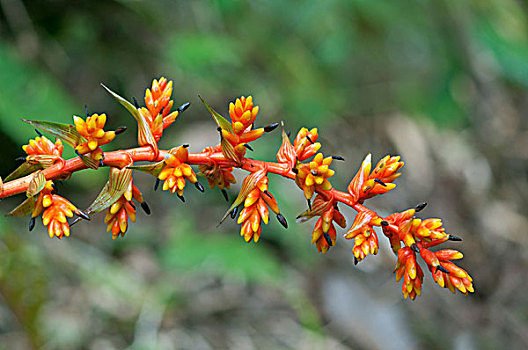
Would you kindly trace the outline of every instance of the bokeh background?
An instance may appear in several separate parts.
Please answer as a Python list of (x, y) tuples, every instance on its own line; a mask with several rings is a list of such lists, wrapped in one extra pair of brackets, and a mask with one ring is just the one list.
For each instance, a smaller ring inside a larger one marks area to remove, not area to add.
[[(318, 126), (325, 154), (341, 154), (347, 161), (335, 163), (334, 186), (344, 189), (368, 151), (376, 160), (387, 154), (401, 154), (407, 165), (392, 194), (370, 200), (369, 205), (384, 215), (429, 201), (421, 217), (443, 217), (448, 230), (465, 241), (449, 245), (466, 253), (461, 263), (473, 275), (477, 292), (470, 296), (454, 295), (434, 284), (427, 274), (421, 298), (413, 302), (404, 299), (392, 272), (396, 260), (382, 236), (380, 253), (354, 266), (349, 242), (341, 240), (326, 256), (319, 255), (309, 241), (314, 222), (295, 224), (295, 218), (307, 205), (292, 182), (272, 176), (270, 186), (291, 226), (286, 231), (273, 219), (257, 245), (244, 243), (233, 221), (215, 227), (228, 206), (218, 190), (202, 194), (188, 186), (185, 205), (169, 193), (153, 193), (154, 180), (143, 173), (134, 176), (154, 212), (150, 217), (140, 213), (124, 239), (112, 240), (99, 213), (91, 222), (76, 226), (70, 239), (50, 240), (40, 221), (31, 233), (24, 219), (0, 217), (0, 347), (7, 349), (41, 348), (54, 349), (297, 349), (520, 349), (528, 347), (528, 117), (528, 4), (521, 0), (415, 0), (397, 1), (339, 0), (317, 1), (251, 0), (132, 1), (120, 0), (74, 1), (0, 0), (0, 174), (4, 177), (17, 166), (15, 158), (23, 155), (21, 147), (35, 132), (18, 118), (70, 122), (73, 114), (83, 115), (86, 104), (91, 112), (107, 112), (109, 128), (126, 125), (130, 128), (106, 150), (135, 146), (135, 121), (98, 85), (102, 82), (125, 97), (141, 99), (152, 79), (163, 75), (173, 80), (175, 105), (189, 101), (192, 105), (163, 136), (162, 148), (189, 142), (193, 153), (219, 141), (215, 125), (196, 95), (202, 94), (217, 110), (226, 113), (229, 100), (251, 93), (260, 107), (259, 124), (283, 120), (294, 134), (301, 126)], [(107, 170), (78, 172), (59, 191), (83, 209), (89, 205), (106, 181)], [(254, 143), (256, 158), (272, 160), (281, 140), (278, 130)], [(6, 213), (22, 200), (21, 196), (1, 201), (1, 213)], [(351, 224), (354, 213), (342, 208)]]

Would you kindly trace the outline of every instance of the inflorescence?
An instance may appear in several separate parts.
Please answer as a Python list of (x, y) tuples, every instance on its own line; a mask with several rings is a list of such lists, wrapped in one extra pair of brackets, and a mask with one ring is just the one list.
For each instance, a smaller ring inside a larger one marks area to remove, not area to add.
[[(148, 215), (150, 210), (140, 191), (133, 183), (133, 170), (142, 171), (153, 175), (162, 189), (176, 195), (183, 201), (186, 184), (191, 182), (199, 191), (205, 192), (196, 175), (206, 178), (210, 189), (217, 187), (228, 201), (227, 190), (236, 180), (232, 173), (234, 168), (240, 168), (250, 172), (243, 181), (239, 194), (220, 222), (229, 216), (236, 219), (241, 228), (239, 234), (248, 242), (260, 240), (262, 223), (267, 224), (272, 213), (285, 229), (289, 226), (268, 186), (270, 173), (294, 180), (308, 202), (308, 209), (297, 217), (298, 223), (316, 218), (311, 240), (319, 252), (325, 253), (338, 241), (334, 223), (343, 228), (347, 227), (346, 218), (339, 212), (338, 203), (352, 207), (358, 213), (343, 237), (354, 240), (352, 251), (356, 265), (368, 256), (377, 254), (379, 245), (375, 227), (387, 237), (397, 260), (394, 271), (399, 282), (403, 277), (402, 291), (405, 298), (415, 299), (421, 292), (424, 273), (418, 262), (418, 256), (423, 260), (437, 284), (453, 292), (457, 290), (464, 294), (474, 291), (471, 276), (452, 261), (463, 257), (459, 251), (451, 249), (430, 250), (447, 241), (458, 241), (462, 239), (446, 233), (440, 218), (421, 219), (415, 216), (426, 204), (383, 217), (364, 205), (367, 199), (392, 190), (404, 164), (400, 157), (387, 155), (373, 166), (371, 155), (367, 155), (345, 192), (334, 189), (330, 179), (336, 172), (330, 168), (333, 160), (344, 160), (339, 156), (323, 156), (317, 128), (301, 128), (292, 143), (282, 124), (282, 144), (276, 154), (277, 162), (267, 162), (246, 157), (246, 151), (252, 149), (249, 143), (274, 130), (280, 124), (274, 123), (257, 129), (254, 124), (260, 110), (251, 96), (238, 98), (228, 106), (230, 121), (215, 111), (200, 97), (216, 123), (220, 134), (220, 144), (205, 148), (201, 153), (189, 153), (187, 143), (166, 151), (157, 148), (164, 131), (190, 105), (186, 102), (172, 112), (172, 82), (163, 77), (153, 81), (150, 89), (146, 89), (143, 108), (136, 100), (131, 103), (104, 86), (107, 91), (132, 114), (138, 125), (138, 142), (140, 147), (110, 152), (103, 151), (100, 146), (110, 143), (125, 127), (109, 131), (104, 129), (108, 117), (104, 114), (87, 114), (86, 119), (74, 115), (72, 125), (43, 121), (22, 120), (35, 127), (38, 136), (22, 147), (27, 155), (20, 166), (1, 182), (0, 199), (25, 192), (27, 198), (7, 215), (14, 216), (30, 216), (29, 230), (34, 229), (36, 217), (41, 216), (51, 238), (69, 237), (71, 225), (81, 220), (89, 220), (93, 214), (106, 210), (104, 221), (113, 239), (124, 236), (128, 228), (128, 220), (136, 221), (136, 201)], [(74, 172), (88, 168), (97, 169), (101, 167), (110, 167), (109, 180), (92, 204), (82, 211), (66, 199), (55, 193), (54, 181), (69, 179)], [(63, 143), (73, 148), (78, 156), (70, 159), (62, 159)], [(55, 137), (54, 143), (41, 133)], [(192, 165), (199, 166), (196, 174)], [(146, 165), (135, 164), (147, 161)]]

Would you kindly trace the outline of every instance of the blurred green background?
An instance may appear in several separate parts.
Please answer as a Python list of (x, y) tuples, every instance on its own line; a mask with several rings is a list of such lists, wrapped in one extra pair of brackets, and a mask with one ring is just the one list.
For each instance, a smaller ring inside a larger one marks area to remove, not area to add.
[[(260, 108), (259, 125), (282, 120), (294, 134), (301, 126), (318, 127), (325, 154), (341, 154), (347, 162), (335, 164), (334, 186), (344, 190), (366, 153), (371, 152), (376, 160), (387, 154), (401, 154), (407, 165), (392, 194), (372, 199), (368, 204), (384, 215), (428, 201), (423, 217), (443, 217), (448, 231), (463, 238), (464, 242), (450, 245), (466, 253), (461, 263), (474, 277), (476, 293), (470, 296), (453, 295), (425, 278), (422, 297), (413, 302), (404, 300), (392, 273), (396, 259), (382, 236), (380, 254), (354, 266), (349, 243), (342, 240), (324, 257), (309, 243), (314, 222), (296, 225), (294, 218), (307, 206), (293, 182), (272, 176), (270, 186), (291, 226), (286, 231), (272, 219), (258, 244), (245, 244), (232, 220), (216, 227), (227, 206), (218, 190), (200, 193), (190, 186), (185, 190), (186, 204), (164, 192), (153, 193), (153, 179), (143, 174), (135, 174), (135, 182), (142, 190), (154, 213), (149, 217), (141, 213), (124, 238), (113, 241), (99, 213), (91, 222), (75, 226), (71, 238), (51, 241), (39, 220), (35, 231), (27, 232), (27, 220), (0, 217), (0, 348), (99, 349), (324, 349), (520, 349), (528, 347), (528, 117), (528, 4), (524, 1), (505, 0), (309, 1), (256, 0), (130, 1), (42, 1), (0, 0), (0, 174), (4, 177), (16, 167), (15, 158), (23, 155), (21, 147), (35, 132), (18, 118), (70, 122), (73, 114), (83, 115), (86, 104), (91, 112), (107, 112), (109, 129), (126, 124), (130, 129), (105, 149), (125, 148), (136, 144), (134, 120), (99, 87), (101, 82), (130, 99), (141, 98), (152, 79), (163, 75), (174, 81), (174, 105), (189, 101), (192, 105), (163, 136), (162, 148), (190, 142), (192, 153), (219, 141), (215, 126), (196, 96), (200, 94), (225, 116), (229, 100), (251, 93)], [(107, 170), (78, 172), (59, 191), (81, 208), (88, 207), (106, 181)], [(273, 160), (281, 139), (277, 130), (255, 143), (255, 158)], [(21, 196), (2, 201), (2, 213), (6, 213), (22, 200)], [(343, 209), (350, 225), (354, 212)]]

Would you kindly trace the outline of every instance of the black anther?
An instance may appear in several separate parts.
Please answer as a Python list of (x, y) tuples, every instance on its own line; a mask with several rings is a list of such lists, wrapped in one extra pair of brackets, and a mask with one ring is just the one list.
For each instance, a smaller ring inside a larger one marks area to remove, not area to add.
[(264, 131), (266, 132), (270, 132), (277, 128), (279, 124), (280, 123), (276, 122), (271, 124), (270, 124), (264, 127)]
[(287, 222), (285, 218), (282, 214), (281, 215), (280, 213), (276, 215), (277, 219), (284, 228), (288, 228), (288, 226)]
[(148, 215), (152, 214), (151, 213), (150, 207), (148, 205), (146, 201), (143, 201), (141, 204), (141, 206), (144, 212)]

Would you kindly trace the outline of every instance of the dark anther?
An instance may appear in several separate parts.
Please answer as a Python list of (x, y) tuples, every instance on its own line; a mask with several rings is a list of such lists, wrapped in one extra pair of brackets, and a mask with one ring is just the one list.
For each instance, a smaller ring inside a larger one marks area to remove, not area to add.
[(29, 231), (32, 231), (34, 229), (36, 220), (34, 219), (36, 218), (32, 217), (29, 222)]
[(450, 272), (442, 266), (440, 265), (439, 264), (436, 268), (435, 274), (438, 270), (439, 270), (447, 274), (450, 274)]
[(310, 199), (307, 199), (308, 206), (311, 211), (312, 209), (311, 203)]
[(287, 131), (286, 133), (287, 137), (290, 137), (291, 133), (291, 131)]
[(188, 148), (189, 146), (189, 144), (183, 144), (182, 147), (184, 148)]
[(334, 156), (336, 155), (332, 156), (332, 159), (337, 160), (344, 161), (345, 159), (341, 156)]
[(244, 144), (244, 148), (245, 146), (248, 150), (253, 151), (255, 150), (248, 144)]
[(221, 133), (222, 132), (222, 128), (221, 127), (217, 127), (217, 131)]
[(82, 159), (83, 156), (80, 154), (78, 150), (75, 150), (75, 153)]
[(187, 102), (181, 105), (181, 106), (177, 108), (178, 113), (182, 113), (183, 112), (190, 106), (190, 102)]
[(239, 206), (235, 207), (231, 213), (231, 215), (230, 215), (232, 219), (236, 219), (235, 218), (238, 212), (239, 207), (237, 207)]
[(85, 105), (85, 109), (87, 118), (89, 117), (89, 113), (87, 105)]
[(319, 173), (318, 172), (316, 169), (312, 169), (311, 172), (312, 175), (314, 176), (318, 176)]
[(118, 135), (126, 131), (127, 129), (127, 127), (125, 126), (121, 126), (119, 127), (114, 131), (116, 135)]
[(136, 210), (136, 208), (135, 204), (131, 201), (129, 201), (129, 204), (134, 208), (132, 209)]
[(459, 237), (454, 235), (449, 234), (448, 239), (448, 240), (455, 241), (462, 241), (462, 238)]
[(177, 194), (178, 198), (183, 202), (185, 202), (185, 197), (184, 199), (183, 195), (181, 195)]
[(140, 107), (136, 98), (134, 97), (133, 96), (133, 101), (136, 109), (139, 109)]
[(377, 179), (374, 179), (374, 183), (375, 182), (385, 187), (387, 186), (384, 182), (379, 179), (375, 178)]
[(270, 124), (264, 127), (264, 131), (266, 132), (270, 132), (277, 128), (279, 124), (280, 123), (276, 122), (271, 124)]
[(229, 198), (226, 190), (225, 189), (221, 189), (221, 191), (227, 203), (229, 200)]
[(381, 226), (385, 226), (383, 227), (389, 226), (389, 222), (388, 222), (384, 220), (382, 221), (381, 222)]
[(83, 219), (90, 221), (91, 219), (87, 214), (80, 210), (77, 210), (75, 213), (77, 216), (82, 218)]
[(201, 183), (197, 181), (194, 185), (195, 185), (195, 186), (200, 192), (204, 192), (204, 188)]
[(315, 144), (314, 143), (311, 138), (307, 135), (306, 137), (311, 144)]
[(267, 190), (264, 191), (264, 192), (269, 198), (273, 199), (273, 197), (269, 191)]
[(417, 212), (420, 212), (422, 210), (427, 206), (427, 202), (424, 202), (419, 204), (415, 207), (415, 211)]
[(100, 166), (104, 166), (104, 157), (102, 158), (100, 158), (99, 163), (100, 161)]
[(16, 160), (14, 161), (21, 161), (25, 162), (26, 161), (26, 157), (18, 157), (14, 159)]
[(333, 246), (333, 244), (331, 239), (328, 233), (327, 232), (323, 232), (323, 235), (326, 241), (329, 246)]
[(357, 257), (354, 256), (354, 265), (357, 265), (359, 261), (358, 261)]
[(148, 215), (152, 214), (151, 213), (150, 207), (148, 205), (146, 201), (143, 201), (141, 204), (141, 206), (144, 212)]
[(34, 129), (38, 136), (41, 137), (42, 137), (42, 135), (38, 129)]
[(421, 252), (420, 251), (418, 245), (415, 243), (413, 243), (410, 247), (411, 249), (417, 253)]
[(292, 172), (296, 174), (298, 174), (298, 169), (296, 168), (292, 168)]
[(157, 191), (158, 187), (159, 187), (160, 183), (161, 182), (159, 178), (157, 178), (155, 183), (154, 190), (155, 191)]
[(276, 215), (277, 219), (284, 228), (288, 228), (288, 226), (287, 222), (285, 218), (282, 214), (281, 215), (280, 213)]

